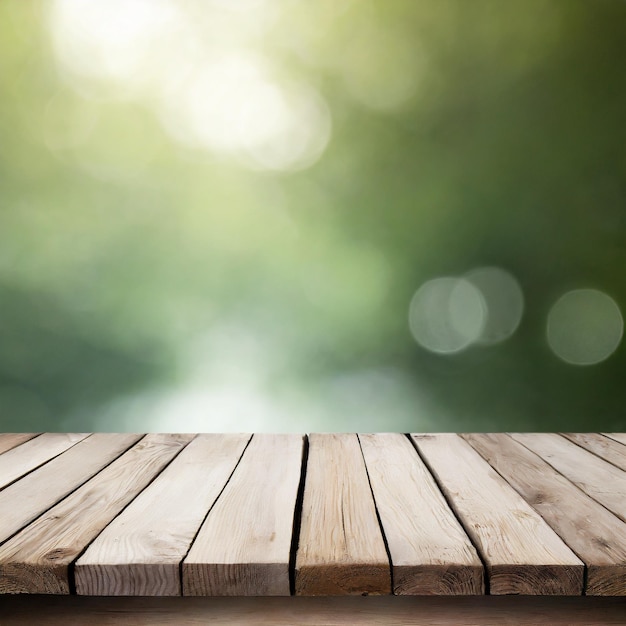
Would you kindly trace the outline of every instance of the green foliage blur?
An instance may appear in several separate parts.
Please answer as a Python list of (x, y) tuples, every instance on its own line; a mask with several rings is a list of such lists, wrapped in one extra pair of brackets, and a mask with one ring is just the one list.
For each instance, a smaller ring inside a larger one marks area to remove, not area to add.
[[(626, 347), (622, 344), (600, 364), (580, 366), (562, 361), (548, 346), (545, 323), (551, 306), (565, 292), (583, 287), (601, 290), (626, 311), (626, 36), (626, 2), (619, 0), (374, 0), (141, 2), (3, 0), (0, 13), (0, 431), (331, 431), (626, 430)], [(495, 345), (476, 345), (452, 354), (433, 354), (415, 341), (408, 324), (409, 306), (415, 291), (428, 280), (487, 266), (503, 268), (518, 280), (524, 294), (524, 317), (511, 337)]]

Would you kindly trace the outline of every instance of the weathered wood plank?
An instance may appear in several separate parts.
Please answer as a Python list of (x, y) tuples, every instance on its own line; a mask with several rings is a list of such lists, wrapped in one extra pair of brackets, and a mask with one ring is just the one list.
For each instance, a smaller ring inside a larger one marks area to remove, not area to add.
[(289, 567), (294, 515), (300, 478), (303, 450), (303, 435), (254, 435), (234, 473), (201, 528), (182, 566), (183, 595), (224, 595), (237, 596), (290, 595)]
[(400, 595), (463, 595), (484, 593), (484, 570), (476, 550), (446, 502), (430, 473), (407, 438), (401, 433), (359, 435), (373, 493), (391, 557), (393, 576), (393, 593)]
[(60, 454), (88, 436), (88, 434), (62, 433), (45, 433), (26, 442), (0, 455), (0, 489), (9, 484)]
[(597, 433), (560, 433), (565, 437), (580, 446), (593, 453), (623, 470), (626, 470), (626, 446), (614, 440)]
[(626, 445), (626, 433), (601, 433), (605, 436), (625, 445)]
[(32, 439), (38, 436), (38, 433), (4, 433), (0, 435), (0, 454), (18, 446), (23, 443)]
[(311, 434), (309, 438), (309, 452), (305, 483), (298, 550), (296, 558), (295, 591), (299, 595), (391, 594), (391, 579), (390, 566), (379, 524), (364, 462), (357, 436), (352, 434)]
[(543, 458), (552, 466), (586, 493), (609, 509), (624, 521), (626, 521), (626, 472), (601, 459), (570, 441), (558, 435), (549, 433), (511, 433), (512, 437)]
[(206, 434), (197, 436), (157, 478), (99, 535), (75, 564), (76, 592), (82, 595), (181, 595), (181, 588), (179, 566), (208, 511), (223, 488), (241, 456), (251, 436), (240, 434)]
[(0, 593), (70, 594), (69, 566), (98, 534), (154, 477), (183, 447), (194, 435), (149, 434), (96, 475), (0, 547)]
[(452, 507), (480, 552), (486, 564), (489, 578), (489, 590), (491, 594), (563, 595), (577, 595), (582, 594), (584, 565), (530, 505), (465, 441), (455, 434), (412, 435), (413, 440), (439, 483)]
[(470, 434), (463, 436), (518, 492), (536, 510), (583, 561), (587, 567), (587, 583), (585, 594), (590, 595), (626, 595), (626, 524), (583, 492), (538, 456), (505, 434)]
[(27, 623), (42, 626), (84, 626), (90, 624), (101, 626), (221, 626), (225, 625), (250, 626), (547, 626), (625, 626), (626, 598), (590, 597), (461, 596), (431, 597), (389, 596), (367, 597), (295, 597), (287, 598), (273, 597), (247, 598), (219, 597), (113, 598), (69, 596), (0, 596), (0, 611), (3, 626), (22, 626)]
[(116, 458), (137, 441), (142, 436), (134, 434), (119, 434), (102, 433), (91, 435), (73, 446), (60, 455), (6, 488), (0, 493), (0, 544), (86, 481), (105, 466)]

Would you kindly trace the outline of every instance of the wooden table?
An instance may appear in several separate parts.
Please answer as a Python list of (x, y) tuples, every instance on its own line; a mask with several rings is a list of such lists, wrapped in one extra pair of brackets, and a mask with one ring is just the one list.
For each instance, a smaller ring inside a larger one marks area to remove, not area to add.
[(360, 624), (592, 624), (626, 624), (626, 434), (280, 434), (0, 434), (0, 624), (36, 622), (42, 624), (97, 623), (142, 623), (349, 624), (357, 616)]

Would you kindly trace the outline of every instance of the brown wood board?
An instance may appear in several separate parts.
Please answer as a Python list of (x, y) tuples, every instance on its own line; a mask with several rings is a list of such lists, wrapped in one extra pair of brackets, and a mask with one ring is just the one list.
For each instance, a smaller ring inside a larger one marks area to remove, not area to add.
[(625, 445), (626, 445), (626, 433), (601, 433), (605, 436)]
[(176, 458), (93, 542), (78, 560), (75, 567), (76, 591), (83, 595), (181, 595), (180, 564), (188, 550), (208, 510), (216, 500), (241, 456), (250, 436), (234, 434), (207, 434), (196, 437)]
[(546, 521), (587, 565), (586, 595), (626, 595), (626, 524), (578, 488), (538, 456), (505, 434), (473, 434), (463, 436)]
[(561, 433), (563, 436), (621, 469), (626, 471), (626, 446), (617, 441), (603, 435), (596, 433)]
[(0, 454), (36, 437), (39, 434), (35, 433), (4, 433), (0, 435)]
[(372, 489), (391, 557), (394, 594), (444, 595), (484, 594), (484, 573), (482, 564), (472, 543), (449, 507), (431, 475), (405, 435), (391, 433), (359, 435)]
[(81, 485), (111, 462), (142, 437), (142, 435), (98, 433), (87, 437), (47, 463), (0, 491), (0, 544)]
[(467, 442), (455, 434), (412, 435), (420, 453), (436, 477), (450, 504), (479, 550), (486, 564), (490, 594), (561, 595), (581, 595), (583, 587), (584, 565), (542, 518)]
[(357, 434), (310, 434), (309, 449), (301, 517), (301, 528), (295, 566), (295, 592), (299, 595), (391, 594), (391, 575), (389, 561), (378, 520), (365, 465)]
[(9, 450), (0, 456), (0, 489), (4, 487), (60, 454), (88, 436), (88, 434), (64, 433), (45, 433)]
[(189, 435), (149, 434), (96, 475), (0, 547), (0, 593), (31, 593), (70, 594), (70, 565), (85, 549), (88, 545), (124, 507), (129, 502), (137, 495), (189, 440)]
[(626, 522), (626, 472), (559, 435), (550, 433), (511, 433), (512, 437), (543, 458), (553, 467), (582, 490)]
[(290, 595), (289, 566), (293, 526), (303, 452), (303, 437), (299, 435), (280, 435), (260, 434), (254, 435), (233, 475), (199, 531), (182, 567), (183, 595), (224, 595), (237, 596), (260, 595)]

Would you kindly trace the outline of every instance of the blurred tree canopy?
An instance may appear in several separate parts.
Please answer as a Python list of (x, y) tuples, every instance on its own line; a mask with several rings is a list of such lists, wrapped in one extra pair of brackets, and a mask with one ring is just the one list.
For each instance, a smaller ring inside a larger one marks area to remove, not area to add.
[[(625, 347), (621, 344), (599, 364), (580, 366), (564, 362), (551, 350), (545, 335), (548, 313), (562, 293), (587, 287), (609, 294), (622, 311), (626, 305), (626, 154), (625, 3), (621, 0), (383, 0), (133, 2), (7, 0), (0, 5), (0, 419), (1, 430), (355, 430), (368, 431), (487, 430), (625, 430)], [(525, 299), (520, 327), (505, 341), (442, 355), (423, 349), (410, 334), (408, 305), (419, 286), (436, 277), (462, 275), (476, 267), (501, 267), (517, 279)]]

